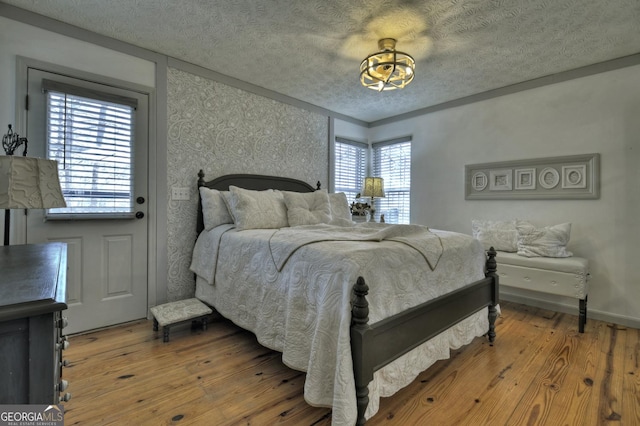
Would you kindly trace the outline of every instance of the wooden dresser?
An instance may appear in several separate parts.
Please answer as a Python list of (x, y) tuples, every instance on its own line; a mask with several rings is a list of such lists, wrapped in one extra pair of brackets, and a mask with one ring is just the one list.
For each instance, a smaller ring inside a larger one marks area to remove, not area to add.
[(62, 330), (66, 323), (66, 319), (62, 317), (62, 311), (67, 308), (66, 297), (67, 248), (65, 243), (55, 243), (4, 246), (0, 247), (0, 404), (57, 404), (70, 398), (70, 394), (66, 392), (67, 382), (62, 379), (62, 369), (65, 364), (61, 355), (68, 344)]

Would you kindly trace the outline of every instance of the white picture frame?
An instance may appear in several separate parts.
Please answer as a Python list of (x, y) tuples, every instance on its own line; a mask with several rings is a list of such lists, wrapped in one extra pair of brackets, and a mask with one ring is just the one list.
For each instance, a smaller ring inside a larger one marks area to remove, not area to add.
[(562, 166), (562, 189), (586, 188), (587, 183), (586, 180), (586, 165), (574, 165), (570, 166)]
[(596, 153), (565, 156), (527, 159), (465, 165), (465, 180), (464, 195), (466, 200), (551, 199), (600, 199), (600, 154)]
[(491, 170), (490, 173), (489, 187), (490, 191), (508, 191), (512, 190), (512, 169), (502, 169), (500, 170)]
[(473, 175), (472, 180), (472, 185), (475, 191), (482, 191), (486, 188), (488, 183), (488, 179), (487, 175), (483, 172), (478, 172)]
[(552, 189), (556, 187), (560, 181), (560, 177), (558, 172), (555, 168), (551, 167), (546, 167), (540, 172), (539, 177), (539, 182), (542, 187), (546, 189)]
[(527, 168), (525, 169), (515, 169), (515, 190), (536, 190), (536, 168)]

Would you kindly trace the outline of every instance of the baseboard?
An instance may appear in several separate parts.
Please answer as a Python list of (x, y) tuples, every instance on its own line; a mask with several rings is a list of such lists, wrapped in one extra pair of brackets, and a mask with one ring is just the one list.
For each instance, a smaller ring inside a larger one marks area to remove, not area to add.
[[(554, 302), (537, 298), (534, 296), (517, 294), (506, 291), (501, 287), (500, 294), (500, 299), (504, 300), (559, 312), (566, 313), (578, 316), (578, 302), (576, 299), (574, 304), (570, 304), (562, 302)], [(608, 312), (601, 311), (588, 307), (587, 314), (587, 320), (591, 319), (620, 325), (633, 328), (640, 329), (640, 319)]]

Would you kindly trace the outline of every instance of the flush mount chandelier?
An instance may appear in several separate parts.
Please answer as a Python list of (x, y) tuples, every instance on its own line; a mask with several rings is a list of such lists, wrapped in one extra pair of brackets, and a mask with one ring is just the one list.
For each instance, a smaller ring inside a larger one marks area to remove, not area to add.
[(395, 51), (396, 40), (391, 38), (386, 38), (378, 41), (379, 52), (370, 55), (362, 61), (360, 68), (360, 78), (362, 85), (368, 88), (379, 91), (386, 91), (404, 88), (408, 84), (413, 80), (415, 68), (415, 61), (411, 56), (403, 52)]

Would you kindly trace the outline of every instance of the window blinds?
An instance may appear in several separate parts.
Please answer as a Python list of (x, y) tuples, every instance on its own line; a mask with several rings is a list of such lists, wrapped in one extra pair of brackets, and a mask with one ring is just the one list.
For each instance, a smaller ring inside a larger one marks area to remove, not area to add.
[(363, 143), (336, 137), (335, 142), (335, 163), (334, 180), (335, 192), (344, 192), (349, 203), (353, 202), (357, 194), (360, 193), (366, 173), (368, 145)]
[(48, 158), (58, 160), (61, 187), (67, 204), (67, 208), (49, 210), (46, 216), (55, 218), (80, 217), (116, 218), (133, 216), (133, 158), (132, 153), (135, 100), (94, 92), (45, 80), (43, 85), (47, 95), (47, 122)]
[(373, 176), (382, 177), (384, 181), (385, 197), (376, 199), (376, 220), (380, 214), (385, 214), (385, 222), (405, 224), (410, 223), (410, 200), (411, 178), (411, 136), (372, 144), (373, 152)]

